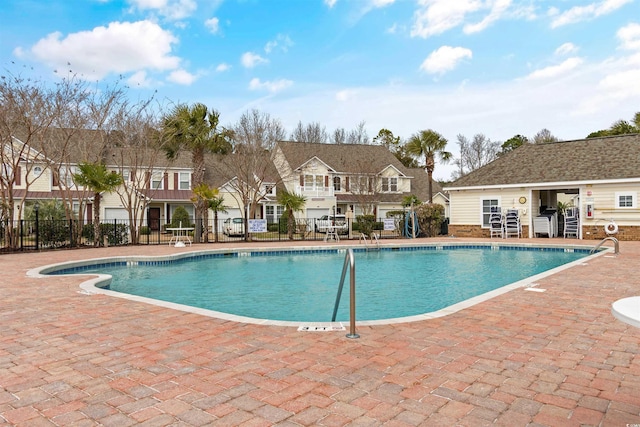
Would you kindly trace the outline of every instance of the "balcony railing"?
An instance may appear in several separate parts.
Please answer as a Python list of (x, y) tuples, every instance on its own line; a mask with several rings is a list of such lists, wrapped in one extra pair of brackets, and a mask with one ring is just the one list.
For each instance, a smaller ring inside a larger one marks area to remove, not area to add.
[(296, 192), (305, 196), (318, 197), (329, 197), (334, 196), (334, 191), (333, 187), (328, 187), (320, 186), (322, 187), (314, 186), (296, 186)]

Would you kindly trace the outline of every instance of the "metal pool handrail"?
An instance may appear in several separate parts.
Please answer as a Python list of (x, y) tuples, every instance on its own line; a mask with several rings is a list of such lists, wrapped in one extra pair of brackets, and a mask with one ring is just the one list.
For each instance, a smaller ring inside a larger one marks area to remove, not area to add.
[(336, 298), (332, 319), (333, 323), (336, 318), (347, 270), (348, 267), (350, 271), (350, 332), (345, 336), (348, 338), (359, 338), (359, 336), (356, 332), (355, 321), (355, 261), (353, 249), (349, 248), (346, 253), (341, 277)]
[(614, 252), (615, 254), (619, 254), (619, 242), (617, 238), (611, 236), (607, 236), (609, 237), (606, 237), (600, 242), (592, 249), (591, 248), (590, 254), (592, 254), (596, 252), (605, 242), (609, 240), (614, 242)]

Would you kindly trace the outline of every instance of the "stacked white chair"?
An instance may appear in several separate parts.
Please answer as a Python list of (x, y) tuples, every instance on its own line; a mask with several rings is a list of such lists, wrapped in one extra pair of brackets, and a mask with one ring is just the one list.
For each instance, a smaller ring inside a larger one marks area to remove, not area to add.
[(568, 236), (573, 236), (578, 239), (579, 227), (579, 213), (578, 208), (574, 207), (566, 209), (564, 217), (564, 229), (563, 233), (565, 239)]
[(520, 238), (522, 233), (521, 224), (518, 211), (517, 209), (509, 209), (505, 215), (504, 228), (504, 236), (507, 238), (513, 236)]

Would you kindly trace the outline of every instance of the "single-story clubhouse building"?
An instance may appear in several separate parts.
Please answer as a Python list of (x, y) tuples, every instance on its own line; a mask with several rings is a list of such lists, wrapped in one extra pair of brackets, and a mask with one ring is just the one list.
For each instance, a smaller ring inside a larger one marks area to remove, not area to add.
[(525, 144), (444, 187), (449, 196), (450, 208), (449, 234), (458, 237), (489, 237), (494, 235), (491, 231), (491, 214), (497, 212), (517, 211), (520, 221), (522, 237), (562, 237), (564, 208), (571, 207), (570, 214), (578, 223), (577, 233), (570, 237), (581, 239), (601, 239), (611, 234), (620, 240), (640, 240), (640, 208), (638, 204), (638, 192), (640, 188), (640, 134), (625, 135), (539, 144)]

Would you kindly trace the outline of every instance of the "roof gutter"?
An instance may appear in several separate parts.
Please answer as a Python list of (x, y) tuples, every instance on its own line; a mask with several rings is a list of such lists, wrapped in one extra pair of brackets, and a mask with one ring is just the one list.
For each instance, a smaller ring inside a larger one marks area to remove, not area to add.
[(546, 188), (550, 187), (554, 188), (561, 187), (574, 187), (592, 184), (609, 184), (632, 183), (640, 183), (640, 175), (639, 177), (633, 178), (600, 180), (599, 179), (576, 181), (561, 181), (555, 182), (533, 183), (500, 184), (494, 185), (481, 185), (456, 187), (452, 186), (448, 187), (443, 187), (443, 191), (474, 190), (503, 189), (512, 188), (520, 188), (524, 187), (531, 188)]

